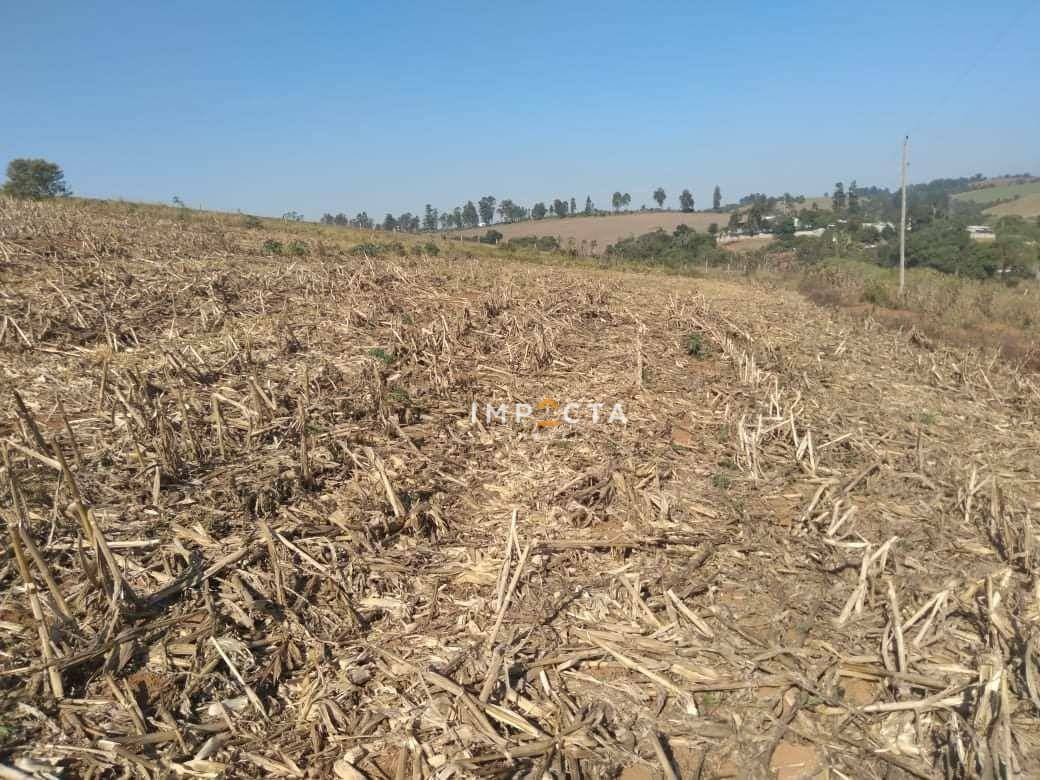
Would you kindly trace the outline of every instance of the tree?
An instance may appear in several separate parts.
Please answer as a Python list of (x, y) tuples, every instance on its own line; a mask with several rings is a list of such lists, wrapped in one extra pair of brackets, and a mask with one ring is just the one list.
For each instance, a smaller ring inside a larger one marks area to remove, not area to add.
[(362, 211), (355, 216), (353, 220), (350, 221), (351, 226), (361, 229), (372, 229), (374, 226), (374, 222), (367, 214), (367, 212)]
[(654, 190), (653, 195), (653, 199), (657, 202), (658, 208), (662, 208), (667, 196), (666, 195), (665, 190), (661, 187), (659, 187)]
[(334, 216), (326, 212), (320, 219), (319, 221), (321, 224), (330, 225), (334, 224)]
[(2, 189), (3, 193), (13, 197), (33, 199), (43, 199), (61, 196), (67, 196), (72, 193), (65, 184), (63, 170), (56, 164), (39, 158), (18, 158), (10, 161), (6, 169), (7, 181)]
[(612, 196), (612, 204), (613, 210), (617, 213), (620, 209), (623, 203), (623, 195), (619, 192), (615, 191)]
[(713, 237), (717, 236), (719, 229), (718, 223), (713, 222), (708, 225), (707, 233)]
[(574, 196), (570, 200), (570, 214), (573, 215), (577, 214), (577, 206)]
[(847, 198), (848, 211), (850, 215), (858, 215), (860, 211), (859, 204), (859, 197), (857, 187), (857, 181), (851, 181), (848, 189)]
[(594, 205), (591, 199), (591, 196), (587, 196), (585, 204), (584, 213), (587, 216), (591, 216), (594, 211)]
[(686, 212), (694, 212), (694, 198), (689, 189), (684, 189), (681, 194), (679, 200), (681, 211)]
[(487, 226), (493, 222), (495, 210), (495, 205), (497, 201), (495, 197), (489, 195), (482, 198), (477, 202), (481, 221)]
[(423, 219), (423, 230), (430, 231), (434, 231), (437, 229), (438, 221), (438, 214), (437, 209), (433, 208), (431, 204), (426, 204)]
[(621, 205), (627, 210), (631, 202), (631, 195), (625, 192), (621, 199)]
[(843, 183), (841, 182), (836, 182), (832, 198), (832, 208), (837, 213), (844, 211), (846, 207), (846, 198)]
[(383, 221), (382, 225), (382, 229), (386, 231), (394, 231), (397, 226), (397, 221), (391, 213), (387, 213)]
[(546, 216), (547, 208), (543, 202), (538, 202), (532, 207), (531, 212), (532, 217), (536, 220), (541, 220)]
[(462, 223), (467, 227), (476, 227), (479, 223), (479, 215), (477, 209), (472, 201), (468, 201), (462, 208)]
[(713, 210), (717, 212), (721, 211), (722, 199), (720, 187), (716, 185), (713, 192)]

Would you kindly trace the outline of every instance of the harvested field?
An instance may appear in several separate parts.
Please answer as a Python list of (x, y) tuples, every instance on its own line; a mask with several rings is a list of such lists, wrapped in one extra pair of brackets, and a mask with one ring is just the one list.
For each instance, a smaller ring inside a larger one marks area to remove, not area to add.
[(1022, 195), (1008, 202), (989, 207), (985, 210), (986, 214), (996, 217), (1012, 215), (1018, 215), (1028, 218), (1035, 218), (1040, 217), (1040, 191), (1035, 193)]
[[(666, 211), (624, 213), (607, 216), (556, 218), (548, 218), (508, 224), (497, 224), (487, 227), (461, 231), (462, 236), (483, 236), (490, 228), (499, 231), (506, 239), (533, 236), (555, 236), (565, 248), (570, 240), (574, 241), (576, 248), (581, 249), (583, 241), (587, 252), (593, 254), (603, 253), (607, 246), (625, 238), (641, 235), (660, 228), (672, 232), (679, 224), (684, 224), (699, 232), (707, 232), (709, 225), (715, 223), (721, 228), (725, 228), (730, 214), (700, 211), (687, 213)], [(460, 231), (447, 231), (446, 235), (459, 235)], [(597, 246), (592, 247), (593, 240)]]
[[(0, 565), (0, 777), (338, 777), (342, 778), (557, 777), (1025, 777), (1040, 774), (1039, 562), (1031, 514), (1040, 508), (1040, 393), (1035, 377), (973, 354), (817, 307), (794, 293), (761, 285), (442, 257), (365, 257), (344, 244), (308, 242), (297, 258), (261, 254), (272, 233), (59, 203), (27, 204), (0, 199), (0, 353), (5, 544)], [(470, 417), (471, 402), (534, 403), (543, 398), (623, 405), (627, 422), (548, 425)]]
[(959, 193), (953, 196), (957, 200), (969, 201), (985, 205), (996, 201), (1011, 198), (1020, 198), (1032, 195), (1040, 194), (1040, 180), (1025, 182), (1019, 181), (995, 186), (972, 189), (966, 192)]

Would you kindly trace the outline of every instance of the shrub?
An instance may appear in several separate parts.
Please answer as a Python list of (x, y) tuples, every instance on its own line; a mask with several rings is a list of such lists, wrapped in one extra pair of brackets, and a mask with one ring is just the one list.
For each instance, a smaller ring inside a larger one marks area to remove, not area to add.
[(356, 245), (349, 250), (349, 254), (359, 257), (362, 256), (374, 257), (389, 253), (394, 254), (406, 254), (405, 247), (399, 242), (395, 241), (384, 244), (369, 242)]
[(292, 240), (285, 248), (285, 254), (292, 256), (303, 256), (308, 254), (308, 247), (305, 242), (298, 240)]
[(512, 238), (507, 242), (506, 246), (510, 248), (531, 248), (543, 251), (558, 251), (560, 248), (559, 240), (553, 236), (527, 236), (523, 237)]
[(661, 229), (636, 237), (626, 238), (608, 247), (606, 253), (607, 259), (661, 265), (673, 268), (681, 268), (692, 265), (719, 264), (728, 258), (718, 247), (714, 235), (698, 233), (685, 225), (679, 225), (672, 235)]
[(262, 248), (264, 254), (279, 255), (283, 254), (284, 250), (283, 244), (280, 241), (272, 239), (268, 239), (263, 243)]
[(257, 217), (252, 215), (244, 215), (241, 221), (241, 226), (248, 229), (257, 229), (262, 227), (263, 225), (262, 221)]
[(369, 355), (379, 360), (388, 366), (394, 362), (394, 355), (382, 348), (377, 347), (369, 350)]
[(704, 342), (701, 333), (694, 332), (687, 335), (685, 342), (685, 349), (688, 355), (692, 356), (698, 359), (702, 359), (708, 356), (710, 351), (708, 347)]

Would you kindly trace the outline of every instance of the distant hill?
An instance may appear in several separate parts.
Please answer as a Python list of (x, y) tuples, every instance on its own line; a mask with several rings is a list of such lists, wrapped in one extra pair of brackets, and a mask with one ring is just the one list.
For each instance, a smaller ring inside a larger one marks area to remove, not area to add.
[(1018, 215), (1029, 218), (1040, 217), (1040, 192), (1035, 192), (1031, 194), (1024, 194), (1011, 201), (995, 205), (985, 209), (985, 214), (995, 217)]
[(968, 191), (959, 193), (953, 196), (957, 200), (974, 202), (982, 205), (1012, 198), (1019, 198), (1029, 195), (1040, 194), (1040, 179), (1029, 181), (1020, 181), (1009, 182), (1005, 180), (986, 180), (993, 183), (993, 186), (978, 186)]
[[(499, 231), (506, 239), (533, 236), (555, 236), (565, 248), (569, 240), (573, 239), (578, 249), (585, 241), (585, 247), (589, 252), (602, 253), (607, 246), (627, 237), (641, 235), (660, 228), (673, 232), (679, 224), (684, 224), (699, 232), (706, 232), (711, 223), (716, 223), (721, 230), (728, 222), (729, 214), (706, 211), (688, 212), (666, 211), (641, 211), (599, 216), (579, 216), (563, 218), (547, 217), (541, 220), (530, 220), (513, 223), (496, 224), (482, 228), (474, 228), (461, 231), (449, 230), (444, 235), (483, 236), (490, 228)], [(590, 246), (594, 240), (596, 244), (595, 250)]]

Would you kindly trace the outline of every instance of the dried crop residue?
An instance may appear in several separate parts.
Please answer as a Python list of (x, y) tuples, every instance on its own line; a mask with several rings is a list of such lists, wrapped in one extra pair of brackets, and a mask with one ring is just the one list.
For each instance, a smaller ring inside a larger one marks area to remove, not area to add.
[[(263, 232), (99, 210), (75, 203), (22, 204), (0, 199), (0, 355), (4, 443), (2, 511), (7, 539), (0, 562), (0, 758), (5, 776), (617, 777), (626, 767), (667, 777), (768, 776), (795, 770), (834, 777), (1035, 776), (1038, 765), (1037, 619), (1038, 389), (1032, 377), (813, 306), (796, 295), (737, 284), (420, 257), (366, 258), (332, 242), (293, 259), (261, 255)], [(470, 420), (471, 402), (533, 403), (543, 398), (624, 404), (627, 426), (562, 426), (533, 435), (529, 425)]]

